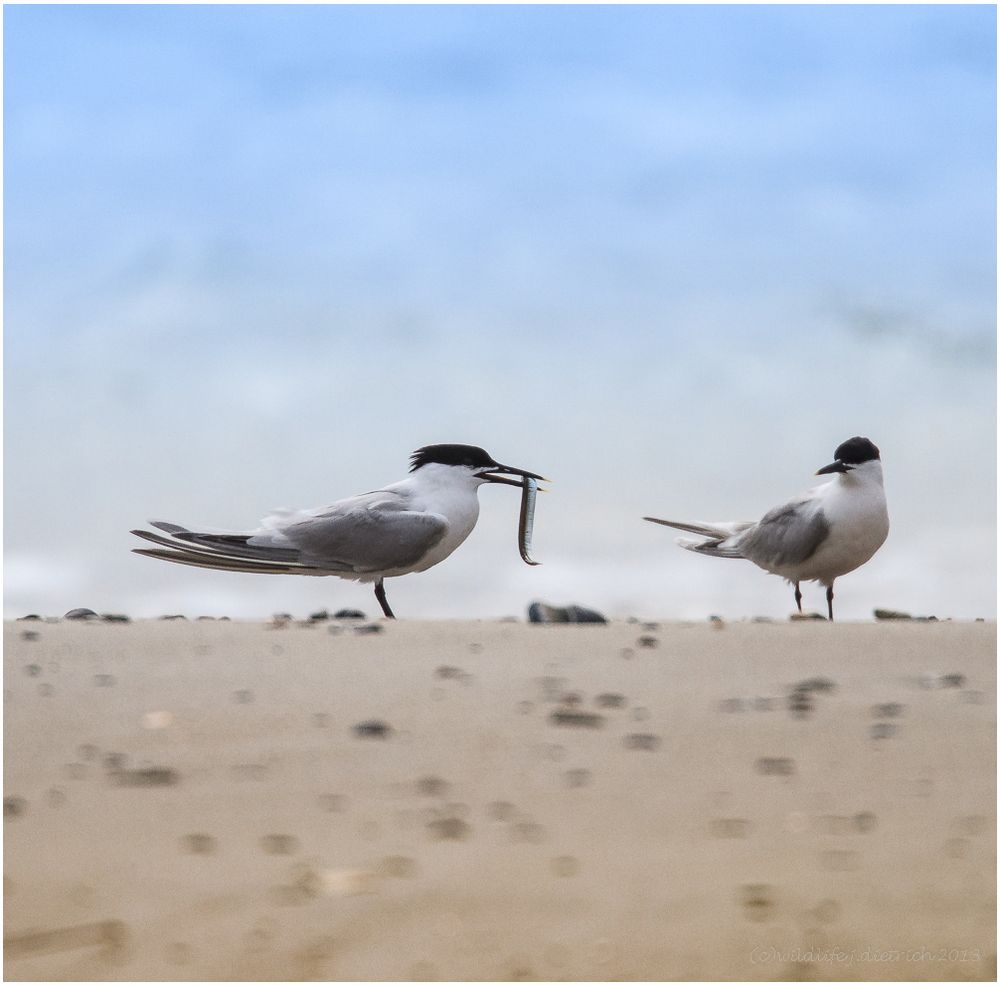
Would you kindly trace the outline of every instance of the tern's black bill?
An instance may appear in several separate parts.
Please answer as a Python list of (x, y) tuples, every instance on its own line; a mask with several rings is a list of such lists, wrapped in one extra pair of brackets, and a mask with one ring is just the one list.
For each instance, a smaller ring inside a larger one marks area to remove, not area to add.
[(834, 462), (823, 467), (817, 471), (816, 475), (819, 475), (835, 473), (846, 473), (853, 467), (838, 460)]
[(499, 464), (476, 474), (481, 478), (491, 483), (496, 483), (521, 487), (522, 479), (513, 479), (509, 476), (527, 477), (532, 479), (545, 481), (543, 476), (522, 469)]

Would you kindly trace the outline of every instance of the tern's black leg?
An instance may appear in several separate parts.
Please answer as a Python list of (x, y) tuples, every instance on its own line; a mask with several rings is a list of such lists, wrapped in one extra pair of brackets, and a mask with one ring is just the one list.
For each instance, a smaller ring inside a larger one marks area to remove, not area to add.
[(391, 619), (395, 619), (394, 615), (388, 603), (383, 583), (383, 579), (379, 578), (375, 584), (375, 595), (381, 607), (386, 618)]
[(797, 606), (799, 614), (802, 612), (802, 604), (801, 606), (802, 595), (800, 589), (799, 583), (797, 581), (795, 584), (795, 591), (794, 596)]
[(833, 603), (834, 593), (832, 584), (826, 588), (826, 597), (828, 605), (828, 610), (829, 620), (833, 622)]

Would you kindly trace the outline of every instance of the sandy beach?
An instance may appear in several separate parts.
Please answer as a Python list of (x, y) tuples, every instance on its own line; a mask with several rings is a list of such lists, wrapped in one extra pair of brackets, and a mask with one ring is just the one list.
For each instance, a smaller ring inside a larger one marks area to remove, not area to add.
[(995, 623), (633, 623), (539, 626), (510, 622), (323, 622), (274, 625), (212, 621), (62, 622), (5, 623), (5, 976), (11, 980), (673, 980), (677, 979), (988, 980), (995, 978)]

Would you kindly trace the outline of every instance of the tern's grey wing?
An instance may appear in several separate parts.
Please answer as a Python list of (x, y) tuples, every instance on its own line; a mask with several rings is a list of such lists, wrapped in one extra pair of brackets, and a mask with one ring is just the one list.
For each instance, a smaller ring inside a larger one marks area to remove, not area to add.
[(331, 563), (349, 566), (358, 573), (389, 571), (414, 565), (443, 538), (448, 528), (447, 520), (439, 514), (376, 506), (356, 508), (303, 520), (282, 528), (282, 534), (298, 549), (301, 562), (319, 567)]
[(770, 510), (741, 542), (740, 547), (744, 556), (758, 564), (771, 569), (801, 564), (810, 558), (829, 535), (829, 524), (821, 508), (807, 500), (792, 502)]

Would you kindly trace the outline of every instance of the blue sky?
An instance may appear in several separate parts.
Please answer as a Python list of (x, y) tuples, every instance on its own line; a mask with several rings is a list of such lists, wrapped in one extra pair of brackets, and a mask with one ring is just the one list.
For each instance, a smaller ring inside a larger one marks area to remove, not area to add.
[(537, 571), (521, 565), (514, 549), (517, 503), (485, 490), (481, 525), (460, 552), (433, 571), (393, 586), (396, 611), (421, 616), (498, 616), (539, 597), (662, 616), (788, 612), (787, 589), (747, 565), (693, 557), (637, 518), (646, 513), (703, 519), (750, 518), (811, 483), (811, 475), (850, 434), (869, 434), (883, 449), (894, 530), (879, 557), (837, 587), (844, 615), (862, 618), (877, 604), (967, 617), (995, 612), (995, 10), (991, 7), (25, 7), (5, 7), (5, 383), (7, 615), (88, 605), (149, 616), (168, 608), (251, 616), (321, 605), (370, 605), (368, 588), (331, 580), (256, 579), (161, 566), (129, 554), (128, 529), (153, 516), (194, 524), (250, 526), (273, 506), (312, 506), (401, 477), (410, 449), (434, 441), (468, 441), (557, 480), (536, 521)]

